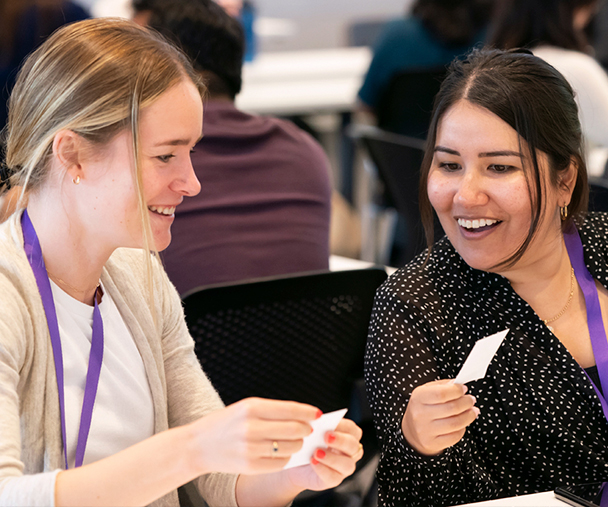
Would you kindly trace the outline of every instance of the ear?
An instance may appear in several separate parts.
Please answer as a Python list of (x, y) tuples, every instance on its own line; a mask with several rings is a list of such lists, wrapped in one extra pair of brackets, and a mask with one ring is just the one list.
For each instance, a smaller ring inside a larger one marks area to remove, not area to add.
[(558, 206), (569, 205), (576, 183), (578, 174), (578, 164), (574, 158), (572, 158), (567, 169), (561, 172), (559, 176), (560, 178), (558, 185)]
[(60, 168), (62, 168), (72, 180), (83, 177), (83, 172), (81, 164), (83, 156), (83, 139), (77, 134), (70, 130), (65, 129), (58, 131), (54, 138), (52, 148), (53, 156)]

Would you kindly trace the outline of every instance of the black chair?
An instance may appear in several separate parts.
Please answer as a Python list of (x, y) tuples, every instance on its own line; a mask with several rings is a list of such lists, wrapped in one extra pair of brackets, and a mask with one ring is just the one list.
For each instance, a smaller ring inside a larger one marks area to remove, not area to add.
[[(363, 373), (363, 362), (368, 327), (375, 291), (388, 276), (383, 269), (373, 268), (351, 271), (319, 272), (196, 289), (182, 297), (187, 324), (195, 343), (195, 351), (204, 370), (226, 405), (250, 396), (297, 401), (311, 404), (326, 412), (349, 407), (348, 417), (356, 421), (364, 431), (363, 443), (367, 461), (378, 448), (369, 408), (361, 389)], [(312, 505), (326, 505), (316, 498)]]
[(390, 132), (421, 139), (426, 139), (429, 126), (434, 99), (447, 72), (445, 66), (432, 68), (412, 70), (396, 74), (391, 80), (387, 88), (382, 94), (376, 110), (377, 123), (380, 128)]
[(608, 212), (608, 179), (589, 177), (589, 188), (590, 192), (589, 199), (589, 211), (597, 211)]
[(369, 321), (375, 290), (388, 276), (382, 268), (317, 273), (280, 277), (246, 283), (217, 286), (193, 291), (183, 297), (187, 325), (196, 344), (196, 352), (204, 370), (226, 404), (251, 396), (300, 401), (314, 405), (325, 412), (347, 407), (350, 403), (353, 381), (362, 377), (363, 359)]
[[(407, 263), (426, 248), (426, 241), (419, 209), (419, 199), (418, 195), (420, 174), (420, 168), (424, 153), (424, 141), (383, 131), (375, 127), (358, 125), (351, 130), (351, 134), (363, 147), (376, 167), (380, 179), (384, 185), (383, 204), (388, 207), (393, 207), (398, 211), (404, 225), (403, 230), (402, 246), (397, 259), (393, 258), (393, 265), (399, 266)], [(443, 236), (443, 231), (439, 222), (435, 219), (435, 240)]]

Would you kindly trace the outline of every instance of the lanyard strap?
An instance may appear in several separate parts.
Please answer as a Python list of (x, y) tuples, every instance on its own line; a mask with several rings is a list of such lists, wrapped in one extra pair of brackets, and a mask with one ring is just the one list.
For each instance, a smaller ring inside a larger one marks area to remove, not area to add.
[[(579, 285), (584, 295), (587, 315), (587, 323), (595, 359), (603, 392), (608, 394), (608, 342), (603, 322), (598, 292), (595, 281), (586, 266), (584, 259), (582, 243), (577, 229), (572, 225), (564, 234), (565, 245)], [(606, 419), (608, 419), (608, 402), (593, 382), (588, 376), (600, 400)]]
[[(34, 274), (42, 301), (48, 325), (55, 365), (59, 399), (63, 442), (64, 446), (65, 467), (68, 469), (64, 386), (64, 375), (61, 340), (55, 307), (49, 278), (46, 269), (38, 237), (26, 209), (21, 218), (24, 240), (24, 250)], [(103, 358), (104, 340), (102, 319), (95, 291), (91, 347), (89, 361), (75, 457), (75, 467), (82, 465), (91, 424), (93, 411), (99, 380)]]

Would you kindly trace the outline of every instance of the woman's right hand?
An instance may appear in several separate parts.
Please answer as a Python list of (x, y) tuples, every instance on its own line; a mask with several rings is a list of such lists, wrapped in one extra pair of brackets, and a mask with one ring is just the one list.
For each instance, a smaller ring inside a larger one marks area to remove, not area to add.
[(467, 387), (461, 384), (456, 384), (451, 380), (444, 379), (428, 383), (417, 387), (412, 393), (402, 421), (402, 431), (410, 446), (422, 455), (436, 455), (461, 440), (465, 433), (466, 429), (479, 415), (479, 409), (474, 406), (476, 400), (474, 396), (466, 395)]
[[(292, 454), (301, 449), (304, 438), (313, 432), (310, 423), (321, 415), (321, 411), (310, 405), (289, 401), (282, 401), (254, 398), (248, 398), (206, 415), (190, 425), (194, 444), (191, 449), (194, 453), (195, 466), (201, 473), (218, 472), (250, 474), (268, 473), (281, 470), (289, 460)], [(273, 442), (276, 442), (278, 450), (273, 452)]]

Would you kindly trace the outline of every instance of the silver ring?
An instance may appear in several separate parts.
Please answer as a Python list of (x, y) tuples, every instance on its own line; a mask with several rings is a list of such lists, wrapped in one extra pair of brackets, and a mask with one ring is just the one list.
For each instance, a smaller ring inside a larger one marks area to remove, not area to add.
[(273, 441), (272, 444), (272, 457), (275, 457), (277, 454), (279, 450), (279, 446), (277, 441)]

